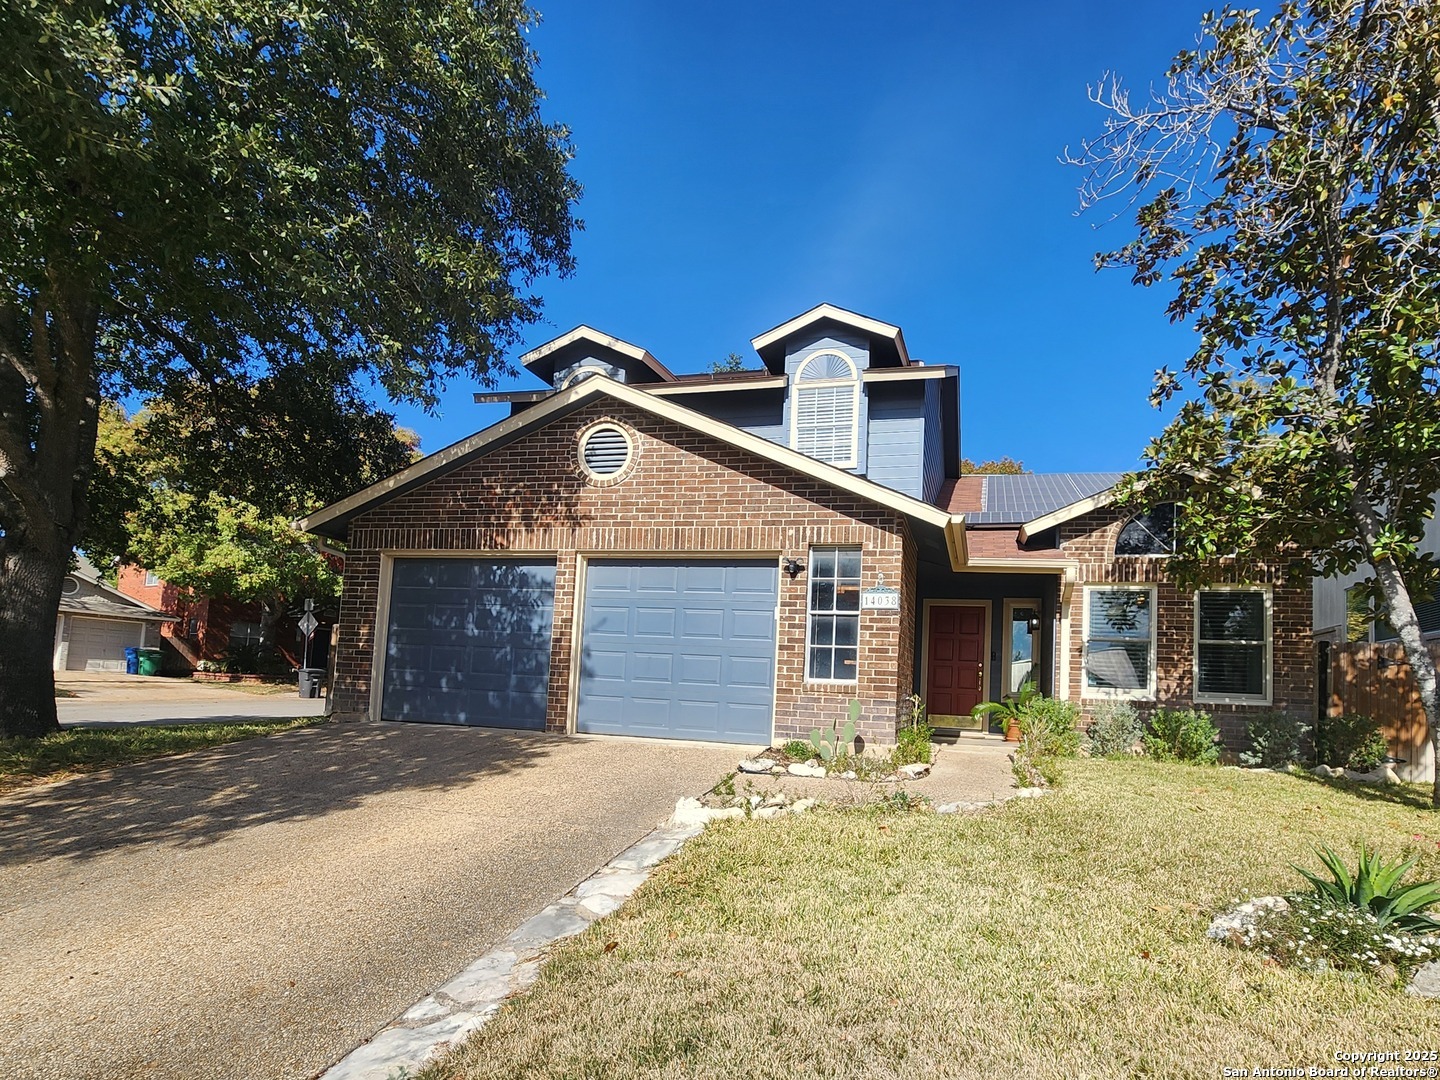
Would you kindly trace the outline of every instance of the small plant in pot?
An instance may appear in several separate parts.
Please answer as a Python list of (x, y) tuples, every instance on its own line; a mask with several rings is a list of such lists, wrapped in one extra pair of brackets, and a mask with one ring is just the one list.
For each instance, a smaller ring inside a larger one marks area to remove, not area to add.
[(997, 722), (1004, 732), (1006, 741), (1018, 742), (1020, 738), (1019, 720), (1027, 705), (1041, 695), (1037, 685), (1033, 680), (1027, 680), (1016, 694), (1008, 695), (1000, 702), (984, 702), (976, 706), (972, 711), (972, 716), (978, 719), (984, 718)]

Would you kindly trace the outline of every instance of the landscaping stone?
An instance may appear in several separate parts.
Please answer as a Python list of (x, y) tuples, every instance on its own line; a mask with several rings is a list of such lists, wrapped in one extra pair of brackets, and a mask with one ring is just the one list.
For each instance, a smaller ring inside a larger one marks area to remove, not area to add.
[(902, 778), (912, 780), (921, 778), (929, 774), (930, 770), (930, 763), (912, 763), (898, 767), (897, 772)]
[(742, 759), (738, 764), (738, 769), (741, 773), (754, 774), (769, 774), (776, 763), (767, 759)]
[(764, 808), (777, 807), (783, 807), (789, 804), (789, 797), (783, 792), (769, 794), (760, 805)]
[(790, 807), (790, 812), (794, 814), (804, 813), (816, 805), (817, 800), (813, 798), (808, 798), (795, 801)]
[[(1372, 771), (1363, 772), (1350, 769), (1340, 770), (1341, 774), (1347, 779), (1357, 782), (1380, 785), (1399, 784), (1399, 777), (1389, 765), (1384, 765)], [(1331, 776), (1336, 776), (1336, 771), (1332, 770)]]
[(1210, 938), (1237, 946), (1249, 946), (1254, 942), (1258, 929), (1258, 922), (1262, 913), (1287, 911), (1290, 904), (1281, 896), (1267, 896), (1254, 898), (1216, 916), (1212, 921), (1206, 933)]
[(1335, 768), (1324, 764), (1320, 764), (1311, 769), (1311, 773), (1316, 776), (1324, 778), (1335, 778), (1343, 776), (1346, 771), (1340, 768)]
[(677, 801), (675, 809), (668, 823), (671, 827), (682, 828), (703, 827), (711, 821), (744, 816), (744, 810), (740, 807), (713, 808), (704, 806), (697, 798), (683, 798)]
[(807, 762), (790, 764), (786, 771), (791, 775), (803, 777), (822, 778), (827, 775), (824, 766)]
[(840, 774), (840, 778), (844, 780), (853, 780), (857, 779), (857, 774), (852, 770), (846, 770)]
[(1046, 793), (1046, 789), (1039, 787), (1018, 788), (1014, 793), (1013, 797), (1022, 799), (1027, 798), (1034, 798), (1042, 796)]
[(1406, 992), (1411, 995), (1432, 999), (1440, 998), (1440, 961), (1431, 961), (1416, 970), (1406, 988)]
[(778, 806), (760, 808), (753, 811), (752, 816), (757, 819), (771, 819), (783, 813), (785, 808)]

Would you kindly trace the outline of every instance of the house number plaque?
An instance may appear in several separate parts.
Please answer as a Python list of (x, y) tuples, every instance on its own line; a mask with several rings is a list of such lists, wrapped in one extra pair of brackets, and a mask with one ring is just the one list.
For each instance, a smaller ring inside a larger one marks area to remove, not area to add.
[(862, 590), (861, 603), (862, 610), (873, 610), (898, 611), (900, 607), (900, 596), (899, 591), (882, 585), (877, 587)]

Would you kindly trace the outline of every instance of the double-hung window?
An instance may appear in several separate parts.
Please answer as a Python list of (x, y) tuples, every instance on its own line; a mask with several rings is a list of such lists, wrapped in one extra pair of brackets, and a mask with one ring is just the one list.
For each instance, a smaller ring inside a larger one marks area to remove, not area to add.
[(1147, 698), (1155, 697), (1155, 662), (1156, 642), (1154, 613), (1157, 595), (1153, 586), (1097, 586), (1085, 588), (1084, 684), (1087, 696)]
[(1266, 588), (1205, 588), (1196, 594), (1195, 661), (1195, 696), (1198, 701), (1269, 703), (1271, 695), (1270, 676), (1270, 645), (1271, 631), (1270, 594)]
[(861, 551), (853, 548), (816, 548), (811, 551), (808, 578), (808, 617), (807, 678), (814, 681), (858, 682), (858, 638), (860, 615)]

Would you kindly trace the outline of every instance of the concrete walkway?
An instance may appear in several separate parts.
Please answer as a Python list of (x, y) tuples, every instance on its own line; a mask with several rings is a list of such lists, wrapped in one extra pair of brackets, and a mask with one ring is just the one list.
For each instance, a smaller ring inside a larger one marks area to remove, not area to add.
[(560, 737), (457, 728), (360, 724), (314, 728), (92, 775), (0, 799), (0, 1062), (4, 1074), (37, 1078), (307, 1078), (323, 1070), (653, 828), (681, 796), (700, 793), (734, 765), (736, 748), (612, 738)]

